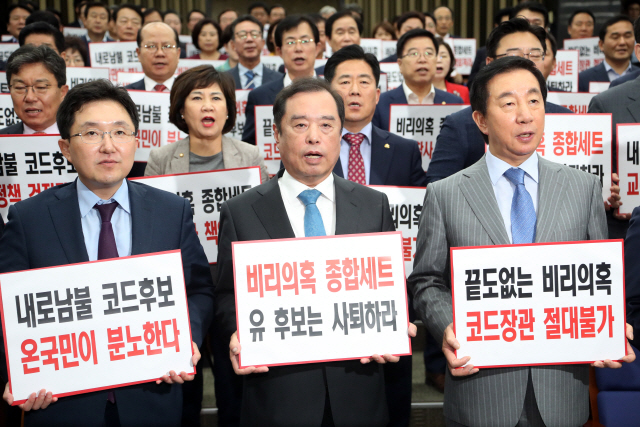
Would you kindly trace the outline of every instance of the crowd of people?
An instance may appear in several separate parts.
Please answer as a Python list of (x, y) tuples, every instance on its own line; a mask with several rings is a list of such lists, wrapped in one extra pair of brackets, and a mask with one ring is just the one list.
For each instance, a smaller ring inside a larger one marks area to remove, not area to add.
[[(8, 218), (0, 219), (0, 273), (176, 249), (182, 250), (196, 364), (201, 353), (212, 356), (219, 425), (409, 426), (411, 404), (412, 356), (373, 355), (361, 360), (274, 367), (239, 368), (231, 243), (238, 241), (303, 237), (320, 227), (322, 235), (394, 231), (387, 198), (366, 185), (427, 187), (420, 224), (414, 270), (407, 282), (410, 305), (428, 330), (424, 352), (425, 382), (444, 393), (444, 413), (448, 426), (583, 425), (589, 416), (587, 364), (476, 370), (468, 358), (456, 359), (458, 344), (453, 331), (448, 255), (451, 247), (626, 238), (627, 336), (631, 342), (640, 325), (640, 272), (634, 258), (640, 245), (639, 209), (633, 215), (617, 213), (622, 204), (615, 161), (609, 198), (603, 205), (600, 181), (595, 176), (538, 158), (535, 151), (542, 137), (545, 113), (573, 113), (567, 108), (547, 101), (547, 80), (555, 67), (558, 43), (549, 30), (549, 12), (541, 3), (527, 2), (496, 12), (493, 30), (479, 48), (469, 76), (458, 72), (453, 51), (455, 12), (445, 5), (428, 12), (408, 11), (374, 26), (366, 38), (396, 41), (396, 53), (380, 60), (362, 48), (364, 10), (355, 4), (340, 10), (327, 5), (316, 13), (289, 15), (283, 6), (252, 3), (247, 10), (224, 9), (214, 18), (197, 9), (183, 16), (178, 11), (75, 0), (76, 21), (65, 25), (56, 10), (39, 11), (36, 1), (9, 5), (6, 16), (10, 42), (21, 46), (1, 65), (19, 122), (0, 130), (3, 135), (60, 134), (59, 149), (78, 172), (78, 179), (11, 206)], [(199, 425), (203, 383), (200, 368), (196, 377), (172, 371), (156, 384), (142, 384), (57, 399), (48, 389), (34, 394), (22, 405), (25, 425)], [(576, 9), (567, 21), (570, 39), (593, 37), (596, 27), (604, 61), (579, 73), (579, 92), (589, 92), (589, 82), (611, 82), (609, 89), (593, 97), (588, 113), (611, 113), (613, 142), (618, 123), (640, 123), (640, 0), (624, 1), (622, 13), (600, 23), (589, 9)], [(190, 207), (184, 200), (125, 178), (231, 169), (258, 165), (263, 184), (222, 205), (217, 263), (209, 265), (194, 230)], [(135, 41), (143, 78), (122, 88), (102, 79), (68, 89), (66, 67), (91, 67), (90, 43)], [(147, 162), (134, 162), (138, 115), (127, 89), (170, 93), (169, 121), (187, 137), (151, 151)], [(417, 142), (389, 133), (391, 105), (469, 105), (445, 118), (427, 171)], [(256, 142), (255, 106), (273, 105), (274, 132), (283, 168), (271, 178)], [(380, 93), (381, 63), (397, 63), (403, 81), (397, 88)], [(228, 135), (237, 123), (236, 90), (249, 90), (244, 127), (238, 140)], [(113, 217), (115, 253), (101, 253), (105, 208), (111, 204)], [(534, 223), (518, 224), (512, 210), (518, 197), (524, 197)], [(548, 193), (551, 171), (573, 191), (559, 200)], [(136, 229), (147, 221), (164, 235), (155, 240)], [(204, 61), (176, 76), (180, 58)], [(278, 71), (268, 68), (261, 58), (276, 55), (284, 62)], [(64, 27), (86, 28), (86, 36), (63, 36)], [(187, 57), (187, 45), (179, 37), (187, 32), (197, 53)], [(550, 201), (558, 204), (551, 214), (537, 209)], [(617, 368), (620, 362), (596, 361), (593, 366)], [(537, 230), (563, 228), (556, 234), (535, 235)], [(0, 376), (7, 381), (7, 367), (2, 354)], [(631, 348), (622, 361), (631, 363), (636, 357)], [(14, 401), (7, 384), (3, 398), (9, 403)], [(416, 327), (410, 323), (407, 334), (415, 337)], [(138, 239), (154, 242), (140, 246)]]

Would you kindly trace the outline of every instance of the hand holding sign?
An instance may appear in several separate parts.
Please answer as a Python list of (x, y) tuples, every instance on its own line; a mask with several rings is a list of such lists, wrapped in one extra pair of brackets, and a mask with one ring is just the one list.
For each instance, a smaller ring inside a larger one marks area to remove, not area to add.
[(265, 366), (258, 366), (260, 367), (251, 366), (244, 368), (239, 368), (239, 359), (241, 348), (241, 346), (237, 338), (237, 330), (232, 336), (230, 342), (229, 349), (230, 349), (229, 353), (232, 364), (234, 370), (237, 375), (247, 375), (253, 373), (261, 373), (268, 372), (269, 368)]
[(480, 370), (467, 362), (470, 362), (470, 356), (466, 356), (461, 359), (457, 359), (455, 351), (459, 349), (460, 345), (453, 330), (453, 323), (450, 323), (445, 330), (443, 339), (442, 350), (447, 360), (447, 363), (452, 376), (466, 376), (476, 373)]
[[(156, 380), (156, 384), (160, 384), (163, 382), (170, 384), (179, 383), (177, 384), (182, 384), (186, 381), (191, 381), (195, 378), (195, 374), (191, 375), (182, 370), (178, 376), (175, 371), (171, 370), (168, 375), (163, 375), (160, 379)], [(200, 359), (201, 355), (197, 346), (195, 342), (192, 341), (193, 352), (192, 361), (192, 365), (195, 367)]]
[[(368, 358), (364, 358), (360, 359), (361, 364), (366, 364), (373, 360), (380, 364), (384, 364), (388, 362), (392, 363), (396, 363), (400, 360), (400, 356), (394, 356), (388, 353), (381, 355), (375, 354)], [(417, 327), (412, 323), (408, 323), (408, 335), (411, 337), (415, 337), (417, 334)]]
[[(635, 352), (633, 350), (628, 340), (633, 340), (633, 327), (628, 323), (626, 323), (626, 335), (627, 339), (626, 348), (626, 355), (620, 359), (622, 362), (629, 363), (633, 362), (636, 358)], [(603, 361), (596, 361), (591, 364), (591, 366), (602, 368), (608, 368), (617, 369), (622, 367), (622, 363), (609, 360), (611, 359), (607, 359)]]
[[(26, 411), (42, 409), (48, 408), (49, 404), (57, 402), (58, 397), (54, 397), (50, 391), (48, 392), (43, 388), (36, 396), (35, 392), (30, 395), (26, 402), (19, 405), (20, 409)], [(3, 394), (3, 399), (10, 405), (12, 405), (14, 401), (14, 398), (9, 388), (9, 383), (6, 383), (5, 390)]]

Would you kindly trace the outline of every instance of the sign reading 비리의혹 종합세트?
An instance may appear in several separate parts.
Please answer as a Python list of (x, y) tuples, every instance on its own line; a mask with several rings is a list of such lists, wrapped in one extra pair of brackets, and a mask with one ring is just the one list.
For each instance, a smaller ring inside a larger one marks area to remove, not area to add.
[(411, 351), (408, 329), (408, 314), (404, 266), (402, 252), (402, 234), (398, 232), (379, 233), (258, 241), (236, 242), (232, 244), (234, 267), (238, 337), (241, 344), (240, 367), (282, 365), (363, 358), (378, 354), (408, 355)]
[(195, 373), (191, 358), (193, 353), (181, 254), (179, 250), (1, 274), (0, 289), (3, 331), (11, 391), (15, 399), (14, 405), (23, 403), (31, 393), (45, 389), (60, 397), (156, 380), (171, 371)]
[(584, 363), (607, 359), (618, 360), (626, 354), (623, 240), (614, 240), (455, 248), (451, 248), (451, 262), (454, 315), (454, 331), (460, 344), (457, 357), (471, 356), (469, 363), (477, 367), (502, 367), (506, 366)]

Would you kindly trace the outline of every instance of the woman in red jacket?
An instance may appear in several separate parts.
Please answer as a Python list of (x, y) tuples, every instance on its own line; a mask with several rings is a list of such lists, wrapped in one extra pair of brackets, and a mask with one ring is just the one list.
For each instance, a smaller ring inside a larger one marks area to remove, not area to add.
[(454, 83), (452, 82), (451, 74), (454, 69), (455, 59), (452, 49), (447, 43), (441, 41), (438, 52), (436, 73), (433, 82), (435, 88), (454, 94), (462, 98), (465, 104), (470, 104), (469, 90), (466, 86)]

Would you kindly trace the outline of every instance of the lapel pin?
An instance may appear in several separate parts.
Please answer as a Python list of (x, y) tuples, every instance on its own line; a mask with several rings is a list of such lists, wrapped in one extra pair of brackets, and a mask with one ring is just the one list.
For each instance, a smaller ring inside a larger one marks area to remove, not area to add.
[(184, 157), (184, 154), (182, 153), (179, 154), (180, 157)]
[(384, 147), (384, 148), (389, 149), (390, 148), (389, 144), (385, 144)]
[(445, 102), (444, 100), (442, 103), (443, 105), (447, 103)]

